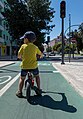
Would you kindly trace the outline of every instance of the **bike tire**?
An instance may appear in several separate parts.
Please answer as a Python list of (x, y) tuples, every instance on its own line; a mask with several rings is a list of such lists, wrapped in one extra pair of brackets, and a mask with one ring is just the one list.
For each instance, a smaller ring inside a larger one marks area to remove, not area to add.
[(26, 89), (26, 97), (27, 101), (29, 101), (31, 92), (31, 87), (29, 82), (27, 82)]

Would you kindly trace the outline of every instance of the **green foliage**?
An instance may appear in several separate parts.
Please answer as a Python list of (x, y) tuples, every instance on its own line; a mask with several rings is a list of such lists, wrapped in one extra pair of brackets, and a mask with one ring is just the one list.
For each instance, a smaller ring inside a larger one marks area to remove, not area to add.
[(81, 38), (82, 42), (83, 45), (83, 23), (81, 23), (81, 25), (79, 27), (79, 34)]
[(51, 52), (52, 51), (52, 47), (50, 46), (48, 46), (46, 50), (47, 52)]
[(62, 43), (61, 42), (57, 42), (53, 47), (53, 50), (56, 51), (60, 52), (61, 51)]
[(51, 29), (52, 31), (53, 25), (49, 26), (49, 22), (52, 22), (52, 18), (55, 16), (53, 14), (55, 13), (54, 8), (51, 8), (50, 6), (51, 2), (48, 0), (28, 0), (30, 1), (27, 0), (28, 8), (34, 18), (35, 21), (36, 19), (36, 22), (40, 30), (43, 30), (41, 29), (45, 30), (44, 29), (47, 30), (48, 33)]
[(65, 46), (65, 50), (64, 48), (65, 53), (69, 53), (69, 50), (72, 52), (76, 50), (76, 44), (71, 44), (69, 48), (69, 44), (66, 44)]
[(70, 32), (70, 35), (69, 33), (67, 34), (69, 37), (69, 34), (71, 38), (75, 38), (77, 43), (76, 42), (77, 46), (77, 50), (78, 54), (80, 50), (81, 51), (83, 48), (83, 22), (79, 27), (78, 31), (76, 28), (74, 31)]
[(83, 47), (82, 35), (83, 35), (82, 29), (78, 32), (76, 29), (74, 32), (74, 38), (76, 38), (77, 44), (77, 50), (79, 54), (79, 51), (81, 51)]
[(43, 43), (45, 39), (45, 34), (49, 32), (53, 29), (54, 25), (49, 26), (49, 22), (52, 22), (52, 18), (55, 16), (53, 15), (55, 11), (54, 10), (54, 9), (50, 7), (51, 2), (48, 0), (26, 0), (27, 2), (26, 4), (25, 0), (14, 0), (16, 1), (11, 0), (7, 0), (8, 3), (5, 3), (5, 5), (4, 16), (9, 26), (9, 29), (8, 30), (11, 35), (13, 38), (14, 39), (19, 39), (19, 37), (21, 37), (26, 31), (31, 30), (35, 32), (37, 36), (37, 39), (36, 44), (39, 45)]
[(17, 39), (25, 33), (23, 32), (25, 32), (30, 29), (26, 26), (29, 26), (29, 24), (31, 20), (31, 18), (29, 12), (28, 13), (27, 8), (24, 4), (23, 6), (23, 3), (19, 3), (19, 1), (12, 1), (8, 3), (11, 3), (9, 4), (5, 4), (5, 18), (8, 23), (9, 27), (9, 29), (8, 29), (10, 34), (11, 34), (14, 39)]

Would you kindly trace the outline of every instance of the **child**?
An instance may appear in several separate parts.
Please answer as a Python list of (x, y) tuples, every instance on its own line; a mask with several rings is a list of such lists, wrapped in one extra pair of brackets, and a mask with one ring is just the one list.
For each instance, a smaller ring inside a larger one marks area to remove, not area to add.
[(36, 55), (40, 55), (40, 59), (43, 55), (42, 53), (37, 46), (32, 43), (36, 40), (36, 36), (34, 32), (30, 31), (27, 32), (19, 39), (24, 39), (24, 43), (20, 48), (18, 52), (18, 58), (21, 59), (22, 59), (21, 66), (21, 74), (18, 87), (18, 91), (16, 92), (16, 96), (20, 97), (24, 96), (22, 94), (23, 84), (24, 86), (24, 81), (26, 77), (28, 70), (31, 70), (32, 71), (34, 76), (35, 76), (36, 80), (36, 82), (37, 86), (41, 93), (40, 86), (40, 79), (39, 75), (38, 64)]

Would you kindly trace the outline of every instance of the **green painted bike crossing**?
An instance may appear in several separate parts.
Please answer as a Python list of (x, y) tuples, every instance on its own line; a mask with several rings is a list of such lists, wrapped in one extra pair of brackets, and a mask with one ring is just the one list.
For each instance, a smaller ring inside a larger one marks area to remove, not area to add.
[[(83, 107), (83, 99), (71, 86), (57, 70), (53, 67), (51, 62), (47, 61), (39, 61), (39, 66), (41, 81), (41, 86), (43, 90), (42, 96), (41, 97), (35, 96), (33, 95), (36, 93), (32, 92), (31, 102), (29, 104), (26, 99), (27, 98), (17, 98), (15, 95), (16, 90), (17, 92), (18, 80), (19, 82), (18, 78), (11, 86), (0, 98), (0, 119), (34, 119), (32, 118), (41, 119), (83, 119), (83, 115), (82, 111)], [(16, 64), (11, 65), (7, 67), (4, 67), (10, 70), (14, 69), (10, 76), (14, 77), (13, 78), (20, 72), (19, 65), (20, 62), (16, 62)], [(25, 90), (23, 90), (23, 94), (25, 95)], [(3, 77), (3, 73), (1, 73), (1, 74)], [(14, 71), (18, 71), (19, 72), (14, 72)], [(7, 75), (6, 73), (5, 75)]]

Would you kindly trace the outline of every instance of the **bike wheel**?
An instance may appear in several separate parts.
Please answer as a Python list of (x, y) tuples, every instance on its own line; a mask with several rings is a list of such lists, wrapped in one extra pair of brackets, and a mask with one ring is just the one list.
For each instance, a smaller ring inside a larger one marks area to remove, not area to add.
[(26, 89), (26, 97), (27, 101), (29, 101), (31, 92), (31, 87), (29, 82), (27, 82)]

